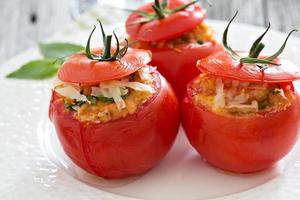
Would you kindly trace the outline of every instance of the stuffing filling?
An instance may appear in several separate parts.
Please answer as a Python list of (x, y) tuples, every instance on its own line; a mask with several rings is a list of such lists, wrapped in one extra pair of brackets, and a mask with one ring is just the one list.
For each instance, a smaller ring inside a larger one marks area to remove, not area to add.
[(244, 115), (259, 114), (278, 111), (286, 109), (291, 103), (295, 97), (291, 85), (278, 84), (274, 83), (254, 83), (244, 82), (216, 77), (205, 74), (201, 74), (191, 85), (193, 99), (197, 105), (201, 105), (214, 112), (222, 114), (243, 116)]
[(106, 122), (124, 117), (125, 117), (129, 114), (135, 113), (137, 109), (150, 99), (156, 91), (156, 85), (153, 72), (157, 69), (152, 67), (146, 66), (132, 74), (119, 80), (114, 80), (102, 82), (97, 85), (88, 85), (90, 86), (70, 83), (59, 83), (53, 88), (63, 102), (66, 109), (73, 111), (77, 118), (81, 121)]
[(200, 23), (194, 30), (174, 39), (156, 42), (150, 42), (152, 43), (147, 42), (143, 42), (135, 40), (129, 38), (129, 41), (130, 45), (136, 48), (146, 49), (153, 48), (161, 48), (165, 47), (174, 48), (176, 49), (176, 45), (177, 46), (181, 44), (194, 43), (199, 44), (203, 44), (207, 42), (215, 42), (214, 33), (214, 32), (209, 26), (204, 23)]

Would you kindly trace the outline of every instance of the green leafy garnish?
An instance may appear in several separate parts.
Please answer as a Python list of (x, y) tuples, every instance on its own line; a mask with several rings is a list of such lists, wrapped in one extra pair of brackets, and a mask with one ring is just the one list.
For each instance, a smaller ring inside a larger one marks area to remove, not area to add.
[[(104, 96), (96, 96), (98, 97), (94, 97), (99, 101), (105, 103), (114, 103), (114, 99), (113, 98), (109, 98)], [(130, 93), (129, 92), (127, 94), (120, 96), (123, 98), (121, 99), (126, 99), (129, 95)]]
[(231, 24), (237, 15), (238, 13), (237, 11), (235, 14), (229, 22), (227, 26), (224, 31), (223, 36), (223, 40), (222, 38), (223, 44), (223, 45), (227, 50), (228, 51), (232, 54), (232, 55), (237, 56), (237, 53), (228, 45), (227, 38), (229, 28)]
[(78, 106), (80, 106), (86, 103), (85, 101), (79, 100), (81, 101), (76, 101), (75, 105)]
[[(104, 96), (95, 96), (89, 95), (91, 96), (87, 96), (88, 102), (86, 101), (77, 101), (74, 103), (70, 103), (64, 102), (64, 107), (72, 111), (76, 111), (77, 110), (75, 106), (79, 106), (79, 107), (89, 102), (92, 105), (96, 105), (98, 100), (99, 101), (105, 103), (114, 103), (114, 102), (113, 98), (109, 98)], [(129, 95), (130, 93), (128, 92), (127, 94), (120, 96), (124, 99), (126, 99)]]
[[(96, 105), (96, 102), (99, 101), (105, 103), (114, 103), (114, 99), (113, 98), (109, 98), (101, 95), (102, 96), (89, 96), (87, 97), (89, 101), (90, 101), (92, 105)], [(129, 95), (130, 93), (129, 92), (127, 94), (120, 96), (123, 98), (121, 99), (126, 99)]]
[(66, 103), (64, 103), (64, 108), (74, 111), (76, 110), (72, 107), (76, 105), (69, 103), (64, 102)]
[(47, 44), (43, 43), (39, 43), (40, 52), (44, 57), (44, 59), (36, 60), (31, 61), (23, 65), (17, 70), (11, 73), (6, 76), (7, 78), (24, 79), (37, 80), (41, 80), (49, 78), (55, 76), (60, 66), (63, 62), (65, 58), (81, 51), (84, 50), (84, 47), (79, 45), (67, 43), (49, 43)]
[(72, 111), (76, 111), (75, 106), (79, 106), (79, 107), (86, 103), (86, 101), (83, 101), (79, 100), (81, 101), (77, 101), (74, 103), (70, 103), (64, 102), (64, 106), (67, 110), (68, 109)]
[[(123, 9), (122, 10), (131, 12), (136, 13), (141, 16), (144, 17), (135, 22), (132, 24), (141, 23), (145, 23), (150, 22), (154, 20), (159, 20), (163, 19), (169, 15), (184, 10), (190, 6), (198, 2), (200, 2), (200, 0), (194, 0), (188, 3), (177, 7), (173, 9), (168, 8), (168, 1), (166, 0), (158, 1), (160, 0), (154, 0), (154, 2), (152, 6), (154, 13), (147, 12), (139, 10)], [(209, 5), (211, 4), (208, 1)]]
[(242, 58), (228, 45), (227, 38), (229, 28), (232, 22), (237, 15), (238, 13), (237, 11), (235, 14), (229, 22), (223, 34), (223, 44), (225, 48), (234, 58), (238, 58), (241, 64), (246, 64), (244, 63), (252, 64), (256, 64), (256, 66), (260, 68), (261, 72), (267, 69), (269, 64), (270, 65), (274, 65), (279, 66), (280, 64), (276, 62), (272, 61), (275, 59), (282, 53), (284, 49), (289, 38), (293, 32), (298, 31), (295, 29), (291, 31), (290, 31), (284, 42), (278, 51), (274, 54), (266, 58), (259, 58), (259, 56), (261, 52), (264, 48), (265, 46), (261, 41), (266, 34), (269, 30), (271, 26), (270, 22), (267, 28), (260, 37), (256, 39), (252, 45), (248, 55), (247, 57), (242, 57)]
[(84, 50), (85, 49), (83, 46), (69, 43), (39, 43), (39, 47), (42, 55), (46, 58), (56, 59), (59, 58), (63, 58), (67, 57), (76, 53)]
[(56, 74), (60, 66), (61, 65), (57, 63), (50, 59), (46, 59), (42, 60), (38, 60), (32, 61), (23, 65), (17, 70), (11, 73), (6, 76), (7, 78), (26, 79), (36, 80), (40, 80), (52, 77), (53, 76)]
[(276, 95), (274, 94), (280, 94), (282, 90), (278, 88), (273, 89), (272, 92), (271, 90), (272, 94)]
[(168, 8), (167, 7), (167, 2), (168, 4), (167, 0), (162, 0), (161, 7), (164, 9)]
[(245, 58), (240, 58), (240, 63), (248, 63), (253, 64), (251, 63), (260, 64), (270, 64), (278, 66), (281, 64), (278, 64), (278, 63), (263, 59), (252, 58), (248, 57), (243, 57)]
[(101, 101), (99, 102), (108, 103), (114, 103), (114, 102), (113, 98), (109, 98), (104, 96), (97, 96), (97, 98), (96, 96), (97, 100)]
[(257, 58), (265, 46), (263, 43), (260, 43), (256, 46), (255, 46), (254, 50), (251, 52), (250, 50), (249, 57), (252, 58)]
[[(91, 38), (96, 28), (96, 26), (95, 25), (92, 31), (93, 32), (91, 32), (87, 42), (86, 49), (85, 53), (88, 58), (92, 60), (101, 61), (113, 61), (122, 58), (126, 53), (128, 49), (128, 42), (125, 38), (126, 44), (123, 48), (120, 49), (120, 45), (119, 40), (114, 31), (112, 35), (106, 35), (102, 24), (100, 20), (98, 20), (98, 21), (100, 25), (104, 47), (102, 54), (98, 55), (93, 54), (91, 53), (90, 44)], [(113, 35), (116, 40), (116, 49), (113, 55), (111, 55), (111, 45), (112, 39)]]
[(271, 24), (269, 23), (267, 28), (263, 34), (257, 39), (255, 41), (252, 45), (249, 53), (249, 57), (256, 57), (254, 56), (253, 56), (256, 49), (258, 48), (259, 44), (263, 44), (261, 43), (260, 43), (263, 38), (270, 28), (271, 26)]
[(87, 96), (87, 98), (91, 103), (92, 105), (96, 105), (97, 101), (97, 98), (93, 96)]
[(293, 32), (297, 32), (299, 30), (295, 29), (292, 29), (294, 30), (290, 31), (283, 44), (277, 52), (271, 56), (268, 57), (267, 60), (272, 60), (278, 57), (283, 51), (289, 38)]

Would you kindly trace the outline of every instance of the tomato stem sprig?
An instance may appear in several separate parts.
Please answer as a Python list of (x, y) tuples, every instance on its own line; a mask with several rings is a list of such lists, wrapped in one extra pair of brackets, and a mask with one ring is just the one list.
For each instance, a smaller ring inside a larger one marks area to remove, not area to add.
[[(120, 44), (119, 40), (114, 31), (113, 30), (113, 35), (110, 35), (106, 35), (102, 24), (100, 20), (97, 20), (99, 23), (101, 29), (102, 37), (104, 48), (102, 54), (98, 55), (91, 53), (90, 44), (91, 39), (94, 32), (96, 28), (96, 26), (95, 25), (89, 36), (86, 47), (85, 53), (88, 58), (92, 60), (103, 61), (113, 61), (121, 58), (127, 53), (128, 47), (128, 40), (126, 39), (125, 38), (126, 44), (123, 48), (120, 48)], [(112, 56), (111, 53), (111, 47), (112, 37), (114, 36), (114, 37), (116, 41), (116, 49)]]
[(154, 20), (158, 20), (163, 19), (167, 16), (174, 13), (185, 10), (185, 9), (194, 4), (198, 2), (200, 2), (200, 0), (194, 0), (188, 3), (177, 7), (173, 9), (169, 9), (168, 6), (168, 0), (164, 0), (158, 1), (160, 0), (155, 0), (152, 6), (154, 13), (147, 12), (139, 10), (125, 9), (124, 10), (135, 13), (143, 17), (136, 23), (145, 23), (150, 22)]
[(242, 58), (228, 45), (227, 38), (229, 28), (232, 22), (235, 18), (237, 16), (238, 12), (235, 13), (235, 14), (229, 22), (223, 34), (223, 44), (225, 48), (234, 58), (238, 58), (241, 64), (247, 64), (245, 63), (251, 64), (255, 64), (262, 70), (268, 69), (268, 65), (274, 65), (279, 66), (280, 64), (273, 61), (275, 59), (282, 53), (284, 49), (289, 38), (293, 32), (298, 31), (295, 29), (291, 30), (279, 50), (272, 55), (268, 57), (264, 58), (259, 58), (259, 56), (261, 52), (264, 48), (265, 46), (261, 41), (266, 34), (269, 30), (271, 26), (270, 22), (267, 28), (260, 37), (256, 39), (252, 45), (248, 55), (247, 57), (242, 57)]

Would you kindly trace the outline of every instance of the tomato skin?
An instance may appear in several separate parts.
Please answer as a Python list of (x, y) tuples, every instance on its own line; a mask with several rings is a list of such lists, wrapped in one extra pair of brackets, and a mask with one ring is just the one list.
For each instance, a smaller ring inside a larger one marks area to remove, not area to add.
[(298, 139), (298, 134), (300, 119), (300, 113), (299, 109), (300, 103), (298, 94), (296, 91), (296, 97), (291, 106), (283, 111), (271, 113), (267, 113), (263, 116), (241, 117), (225, 117), (214, 113), (201, 106), (195, 105), (192, 99), (191, 92), (189, 90), (182, 103), (183, 118), (182, 122), (188, 138), (191, 144), (206, 161), (212, 165), (225, 170), (240, 173), (248, 173), (263, 170), (273, 165), (289, 152)]
[[(93, 84), (108, 80), (119, 79), (125, 76), (128, 76), (147, 64), (151, 61), (151, 52), (146, 50), (137, 49), (133, 49), (129, 48), (126, 54), (121, 59), (113, 61), (98, 61), (89, 59), (84, 53), (74, 54), (64, 62), (58, 73), (58, 78), (62, 81), (72, 83)], [(99, 49), (93, 49), (90, 51), (94, 54), (98, 55), (102, 53), (104, 49), (97, 48)]]
[(201, 45), (200, 44), (188, 43), (190, 44), (176, 46), (176, 49), (168, 47), (160, 48), (153, 48), (149, 49), (152, 53), (152, 60), (150, 64), (153, 66), (157, 66), (159, 71), (172, 85), (179, 100), (182, 99), (186, 90), (186, 86), (188, 83), (190, 81), (198, 75), (200, 74), (199, 70), (195, 67), (198, 59), (204, 58), (214, 52), (223, 50), (223, 45), (213, 42), (208, 42)]
[[(239, 60), (233, 59), (231, 55), (226, 51), (219, 51), (212, 54), (203, 59), (198, 61), (197, 64), (198, 69), (202, 72), (211, 75), (216, 76), (243, 81), (252, 82), (257, 82), (280, 83), (289, 82), (300, 79), (300, 73), (299, 68), (290, 61), (278, 58), (277, 58), (272, 61), (281, 64), (280, 66), (271, 65), (266, 69), (262, 71), (261, 69), (254, 64), (240, 64)], [(267, 56), (262, 56), (259, 58), (264, 58)], [(243, 53), (242, 51), (238, 53)]]
[(75, 118), (72, 112), (65, 109), (62, 101), (58, 101), (56, 93), (53, 93), (49, 111), (50, 118), (54, 124), (61, 143), (67, 155), (79, 166), (83, 169), (93, 174), (106, 178), (122, 178), (143, 173), (150, 169), (162, 159), (171, 147), (177, 135), (179, 124), (179, 118), (178, 103), (175, 95), (170, 86), (162, 76), (157, 75), (157, 79), (160, 79), (158, 89), (158, 93), (154, 96), (133, 114), (120, 119), (105, 123), (85, 122), (81, 122)]
[[(208, 56), (214, 52), (224, 50), (223, 46), (215, 41), (210, 41), (203, 44), (192, 43), (182, 44), (172, 47), (166, 45), (165, 47), (155, 48), (150, 45), (145, 45), (149, 47), (142, 47), (152, 52), (152, 60), (150, 64), (157, 67), (160, 72), (172, 85), (179, 100), (183, 98), (186, 88), (187, 83), (195, 77), (200, 74), (199, 70), (195, 67), (198, 60)], [(139, 42), (149, 43), (161, 41), (167, 41), (181, 36), (195, 29), (198, 25), (202, 23), (205, 17), (205, 11), (197, 4), (193, 4), (184, 10), (167, 16), (163, 19), (141, 24), (129, 25), (132, 23), (141, 18), (141, 16), (133, 12), (127, 19), (126, 24), (126, 30), (130, 38)], [(190, 2), (189, 0), (168, 0), (168, 8), (173, 9)], [(153, 13), (152, 5), (153, 1), (142, 6), (137, 10)], [(134, 48), (142, 48), (134, 42), (130, 45)]]
[[(194, 29), (198, 24), (202, 22), (205, 16), (205, 12), (198, 4), (194, 4), (183, 10), (167, 16), (164, 19), (151, 21), (146, 23), (134, 23), (143, 17), (135, 13), (130, 14), (126, 21), (126, 30), (128, 34), (134, 39), (146, 42), (154, 42), (164, 40), (168, 40), (179, 36)], [(168, 0), (168, 8), (173, 9), (186, 4), (190, 2), (189, 0)], [(152, 13), (154, 12), (152, 8), (153, 2), (150, 2), (140, 7), (138, 10), (147, 12)]]

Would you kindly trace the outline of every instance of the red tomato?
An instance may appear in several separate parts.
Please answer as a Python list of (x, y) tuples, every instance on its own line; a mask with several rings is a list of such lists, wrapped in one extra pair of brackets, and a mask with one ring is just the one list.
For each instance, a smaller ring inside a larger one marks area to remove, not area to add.
[[(129, 48), (125, 56), (119, 60), (107, 62), (101, 61), (97, 61), (87, 58), (85, 54), (76, 54), (72, 56), (66, 61), (63, 64), (58, 73), (58, 77), (61, 81), (75, 83), (90, 84), (97, 83), (108, 80), (117, 79), (127, 76), (133, 73), (150, 62), (151, 60), (151, 52), (145, 50), (131, 49)], [(103, 49), (94, 49), (91, 53), (98, 54), (102, 53)]]
[(214, 113), (201, 106), (195, 104), (192, 98), (192, 91), (189, 86), (188, 92), (183, 102), (183, 124), (188, 138), (191, 144), (207, 162), (217, 167), (222, 169), (240, 173), (246, 173), (258, 171), (268, 168), (274, 164), (289, 152), (298, 139), (298, 132), (300, 120), (300, 112), (299, 108), (300, 104), (298, 92), (295, 92), (296, 99), (292, 103), (286, 110), (278, 112), (266, 113), (263, 115), (239, 117), (232, 116), (232, 117), (224, 116)]
[(157, 93), (147, 102), (134, 113), (123, 118), (104, 123), (88, 122), (81, 122), (75, 117), (73, 112), (64, 108), (64, 104), (54, 91), (53, 93), (49, 111), (50, 118), (54, 124), (61, 143), (67, 155), (79, 166), (83, 169), (93, 174), (107, 178), (120, 178), (143, 173), (150, 169), (162, 159), (171, 147), (176, 137), (179, 125), (179, 121), (178, 104), (175, 96), (170, 86), (163, 77), (157, 73), (155, 77), (157, 84)]
[[(153, 55), (151, 65), (156, 66), (163, 76), (170, 82), (174, 89), (178, 99), (182, 99), (185, 92), (187, 83), (199, 74), (199, 72), (195, 67), (197, 60), (205, 57), (213, 53), (213, 52), (223, 50), (223, 46), (214, 42), (207, 42), (202, 45), (195, 43), (190, 43), (178, 45), (173, 48), (168, 46), (157, 48), (152, 48), (150, 44), (149, 47), (141, 47), (150, 50)], [(179, 37), (193, 30), (203, 21), (205, 13), (203, 9), (197, 4), (193, 4), (184, 10), (167, 16), (163, 19), (155, 20), (151, 22), (139, 24), (137, 23), (133, 25), (131, 24), (141, 19), (140, 15), (133, 13), (127, 18), (126, 25), (127, 32), (131, 39), (143, 42), (149, 42), (165, 41)], [(168, 3), (169, 3), (168, 7), (172, 9), (190, 2), (189, 0), (169, 0)], [(152, 7), (153, 3), (148, 3), (138, 9), (138, 10), (145, 11), (149, 13), (153, 12)], [(135, 44), (131, 46), (137, 48)]]
[[(143, 18), (143, 17), (136, 13), (132, 13), (128, 18), (126, 22), (126, 28), (127, 32), (132, 38), (140, 41), (149, 42), (172, 39), (192, 30), (204, 19), (205, 13), (203, 9), (198, 5), (194, 4), (183, 10), (167, 16), (163, 19), (159, 20), (154, 20), (150, 22), (146, 23), (136, 23)], [(186, 4), (190, 2), (189, 0), (168, 0), (168, 8), (173, 9)], [(152, 3), (148, 3), (138, 9), (138, 10), (143, 11), (150, 13), (154, 13), (152, 8), (153, 2)]]
[(186, 86), (190, 80), (199, 75), (199, 71), (196, 67), (197, 60), (205, 57), (216, 51), (224, 50), (222, 49), (224, 48), (220, 45), (212, 42), (208, 42), (202, 45), (198, 44), (189, 44), (177, 46), (176, 49), (171, 48), (167, 47), (162, 48), (150, 49), (152, 53), (153, 57), (151, 64), (153, 66), (157, 66), (162, 75), (170, 82), (174, 89), (178, 99), (182, 99), (186, 90)]
[(271, 82), (275, 83), (284, 82), (289, 82), (295, 80), (300, 79), (300, 75), (299, 68), (292, 63), (286, 60), (280, 59), (278, 58), (274, 61), (281, 64), (280, 66), (271, 65), (263, 71), (258, 67), (254, 64), (240, 64), (238, 60), (234, 60), (230, 54), (225, 51), (217, 52), (203, 59), (199, 60), (197, 66), (200, 71), (211, 75), (223, 77), (233, 79), (250, 82)]

